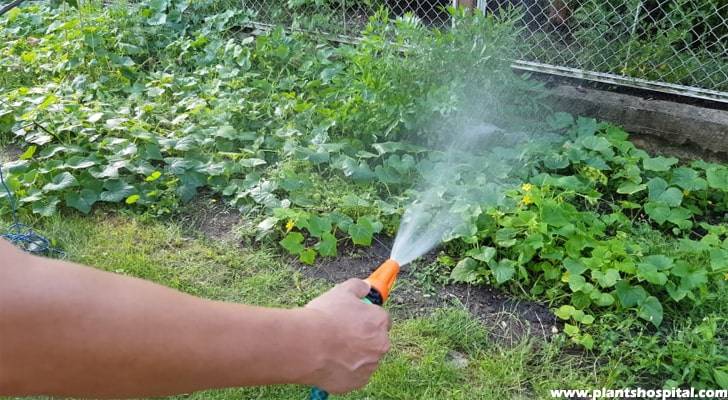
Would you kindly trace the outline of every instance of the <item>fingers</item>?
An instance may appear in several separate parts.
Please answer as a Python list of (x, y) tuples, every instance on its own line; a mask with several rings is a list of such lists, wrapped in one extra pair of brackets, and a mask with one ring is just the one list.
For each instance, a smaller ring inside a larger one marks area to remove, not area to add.
[(368, 294), (370, 290), (370, 285), (365, 281), (360, 279), (352, 278), (338, 285), (341, 290), (348, 292), (352, 294), (358, 298), (362, 298)]

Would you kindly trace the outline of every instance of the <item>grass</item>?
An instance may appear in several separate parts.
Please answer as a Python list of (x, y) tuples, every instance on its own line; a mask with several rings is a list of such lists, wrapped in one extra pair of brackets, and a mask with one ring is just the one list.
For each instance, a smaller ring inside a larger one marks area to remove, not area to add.
[[(392, 332), (393, 348), (366, 389), (336, 398), (347, 399), (487, 399), (494, 398), (515, 399), (550, 398), (548, 388), (600, 387), (609, 380), (607, 376), (587, 366), (581, 355), (564, 355), (558, 343), (543, 344), (526, 340), (512, 347), (503, 347), (491, 341), (485, 328), (463, 309), (443, 308), (426, 317), (395, 321)], [(56, 217), (45, 220), (43, 228), (50, 237), (57, 238), (71, 260), (108, 271), (142, 278), (205, 298), (272, 306), (291, 307), (301, 305), (327, 289), (327, 283), (306, 278), (289, 266), (271, 249), (242, 249), (234, 245), (194, 236), (173, 224), (156, 222), (147, 223), (133, 217), (117, 216), (82, 218), (73, 216)], [(190, 394), (171, 398), (207, 399), (306, 399), (308, 388), (294, 386), (220, 390)], [(467, 366), (456, 366), (451, 360), (453, 352), (461, 354), (467, 361)]]

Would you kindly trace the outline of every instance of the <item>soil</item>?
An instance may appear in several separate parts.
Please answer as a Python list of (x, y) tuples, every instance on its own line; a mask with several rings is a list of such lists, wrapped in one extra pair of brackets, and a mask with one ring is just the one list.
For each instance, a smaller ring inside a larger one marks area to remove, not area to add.
[(187, 228), (198, 232), (211, 239), (220, 240), (230, 240), (234, 239), (234, 229), (241, 223), (242, 217), (240, 213), (220, 200), (208, 195), (199, 195), (192, 202), (185, 207), (186, 209), (181, 216), (181, 225)]
[[(427, 315), (444, 306), (462, 306), (483, 323), (492, 338), (505, 345), (515, 345), (527, 336), (547, 340), (560, 329), (555, 317), (545, 305), (534, 302), (519, 300), (492, 287), (457, 284), (441, 286), (425, 285), (415, 275), (414, 267), (405, 266), (397, 282), (397, 286), (389, 302), (388, 306), (394, 318), (407, 318)], [(389, 257), (391, 240), (386, 238), (377, 238), (369, 248), (350, 247), (338, 249), (341, 255), (335, 258), (320, 258), (314, 266), (308, 266), (295, 261), (291, 263), (307, 277), (327, 280), (332, 283), (337, 283), (352, 277), (366, 277), (384, 261)], [(434, 256), (424, 257), (431, 262), (435, 262)]]
[(3, 148), (0, 148), (0, 162), (6, 162), (10, 161), (17, 160), (22, 153), (22, 149), (13, 145), (9, 145)]

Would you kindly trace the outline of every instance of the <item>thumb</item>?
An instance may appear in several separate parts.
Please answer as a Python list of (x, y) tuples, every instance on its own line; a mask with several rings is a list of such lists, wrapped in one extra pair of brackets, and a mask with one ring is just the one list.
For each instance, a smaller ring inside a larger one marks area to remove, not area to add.
[(353, 278), (339, 284), (340, 290), (348, 292), (352, 294), (358, 298), (362, 298), (368, 294), (370, 290), (370, 284), (363, 280), (355, 278)]

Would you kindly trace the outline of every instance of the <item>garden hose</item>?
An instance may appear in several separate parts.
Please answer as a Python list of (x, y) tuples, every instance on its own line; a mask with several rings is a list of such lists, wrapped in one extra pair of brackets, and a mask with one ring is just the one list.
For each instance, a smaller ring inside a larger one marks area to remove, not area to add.
[[(389, 259), (382, 264), (365, 280), (371, 287), (370, 292), (361, 300), (367, 303), (382, 306), (386, 301), (400, 271), (400, 266), (398, 262), (392, 259)], [(313, 387), (308, 400), (326, 400), (330, 396), (327, 392), (321, 389)]]

